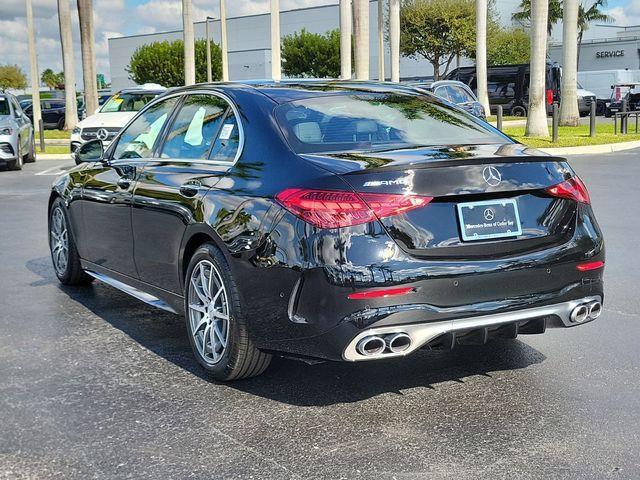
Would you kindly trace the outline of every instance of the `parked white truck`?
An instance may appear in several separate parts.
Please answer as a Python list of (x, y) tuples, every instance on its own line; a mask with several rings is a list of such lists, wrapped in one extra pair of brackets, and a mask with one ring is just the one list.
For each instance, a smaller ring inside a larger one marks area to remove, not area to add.
[(640, 82), (640, 70), (601, 70), (599, 71), (584, 71), (578, 72), (578, 81), (581, 87), (592, 92), (596, 95), (597, 103), (597, 111), (598, 115), (604, 114), (607, 106), (610, 102), (612, 93), (612, 86), (617, 84), (632, 83)]

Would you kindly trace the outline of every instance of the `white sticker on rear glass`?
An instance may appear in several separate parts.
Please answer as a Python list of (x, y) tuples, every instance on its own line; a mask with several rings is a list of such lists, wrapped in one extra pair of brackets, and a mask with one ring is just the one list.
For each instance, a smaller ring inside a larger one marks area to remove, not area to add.
[(233, 124), (225, 124), (222, 129), (220, 133), (219, 138), (221, 140), (227, 140), (230, 138), (233, 131), (235, 125)]

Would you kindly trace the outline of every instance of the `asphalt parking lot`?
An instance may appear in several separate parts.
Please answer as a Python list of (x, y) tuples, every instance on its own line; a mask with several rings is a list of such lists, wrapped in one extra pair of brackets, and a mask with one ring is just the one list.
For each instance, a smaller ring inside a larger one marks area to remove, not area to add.
[(573, 157), (572, 164), (586, 182), (607, 243), (605, 313), (594, 323), (568, 330), (551, 330), (543, 335), (519, 337), (517, 341), (496, 341), (484, 347), (461, 347), (451, 352), (421, 351), (405, 359), (378, 363), (309, 365), (290, 360), (277, 360), (262, 377), (224, 385), (208, 381), (192, 358), (181, 317), (156, 310), (96, 281), (92, 287), (70, 288), (59, 286), (50, 263), (46, 238), (46, 199), (55, 174), (72, 162), (44, 161), (27, 165), (22, 172), (0, 171), (0, 478), (298, 478), (418, 478), (495, 479), (640, 478), (640, 256), (638, 246), (640, 235), (640, 151), (605, 155)]

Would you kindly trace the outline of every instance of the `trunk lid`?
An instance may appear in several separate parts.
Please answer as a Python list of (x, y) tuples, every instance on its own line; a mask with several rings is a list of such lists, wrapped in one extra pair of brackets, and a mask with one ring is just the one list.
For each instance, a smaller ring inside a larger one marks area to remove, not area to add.
[[(342, 153), (303, 156), (309, 160), (339, 175), (357, 192), (378, 193), (406, 193), (434, 197), (428, 205), (397, 215), (380, 219), (389, 234), (404, 251), (418, 257), (444, 258), (497, 257), (533, 251), (564, 243), (573, 235), (578, 205), (575, 201), (552, 197), (544, 190), (567, 179), (574, 174), (564, 159), (553, 157), (517, 144), (500, 145), (437, 147), (418, 147), (380, 152)], [(519, 228), (504, 226), (506, 221), (517, 224)], [(480, 231), (480, 237), (474, 238), (472, 233)]]

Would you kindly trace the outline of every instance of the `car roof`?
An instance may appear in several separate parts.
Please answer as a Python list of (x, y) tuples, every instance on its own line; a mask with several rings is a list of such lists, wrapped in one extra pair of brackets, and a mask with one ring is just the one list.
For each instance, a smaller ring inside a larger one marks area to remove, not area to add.
[(248, 91), (258, 92), (267, 96), (277, 103), (285, 103), (306, 98), (335, 95), (341, 93), (345, 94), (354, 92), (371, 93), (399, 93), (414, 94), (418, 93), (412, 86), (388, 82), (344, 80), (310, 79), (288, 79), (277, 82), (265, 78), (265, 80), (251, 80), (239, 82), (219, 82), (198, 84), (190, 86), (167, 89), (166, 93), (186, 93), (192, 90), (202, 90), (210, 89), (224, 92), (225, 90)]

